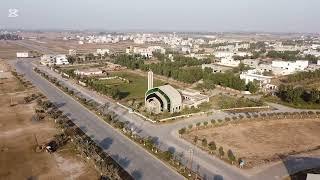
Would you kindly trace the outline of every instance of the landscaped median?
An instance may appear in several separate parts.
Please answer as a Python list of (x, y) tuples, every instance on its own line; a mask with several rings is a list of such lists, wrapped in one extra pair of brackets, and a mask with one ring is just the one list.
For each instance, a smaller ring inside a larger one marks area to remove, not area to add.
[(191, 179), (197, 179), (195, 178), (201, 179), (201, 176), (195, 172), (191, 170), (186, 166), (182, 162), (182, 156), (175, 152), (170, 151), (170, 149), (166, 150), (161, 149), (157, 143), (157, 139), (153, 137), (142, 137), (136, 132), (128, 127), (128, 122), (124, 122), (118, 119), (114, 113), (110, 113), (106, 114), (103, 110), (109, 106), (105, 105), (102, 106), (98, 103), (92, 100), (88, 100), (80, 95), (80, 93), (77, 93), (65, 87), (55, 78), (50, 77), (49, 75), (36, 68), (33, 70), (38, 73), (45, 78), (55, 85), (63, 91), (67, 93), (72, 97), (73, 97), (79, 102), (100, 117), (100, 118), (123, 134), (130, 139), (148, 151), (148, 152), (162, 161), (167, 165), (168, 165), (174, 170), (182, 175), (186, 178)]
[(213, 119), (210, 121), (188, 125), (187, 127), (181, 128), (178, 132), (181, 138), (191, 143), (212, 155), (216, 156), (229, 163), (237, 166), (241, 168), (253, 168), (271, 162), (281, 160), (290, 155), (305, 153), (311, 154), (320, 149), (320, 120), (319, 122), (320, 112), (308, 111), (287, 113), (265, 113), (250, 115), (250, 114), (227, 117), (224, 119)]

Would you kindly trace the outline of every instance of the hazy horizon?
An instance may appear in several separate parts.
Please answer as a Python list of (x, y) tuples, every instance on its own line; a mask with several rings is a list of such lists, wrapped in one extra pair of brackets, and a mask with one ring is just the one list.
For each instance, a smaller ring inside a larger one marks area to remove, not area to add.
[[(102, 0), (90, 0), (90, 2), (83, 0), (57, 0), (53, 1), (45, 0), (4, 0), (1, 5), (0, 10), (0, 29), (44, 30), (70, 30), (133, 31), (158, 31), (197, 32), (253, 32), (296, 33), (320, 33), (320, 24), (314, 21), (320, 17), (320, 13), (317, 9), (320, 5), (320, 1), (312, 0), (308, 0), (304, 2), (300, 0), (270, 0), (266, 2), (262, 0), (227, 0), (223, 1), (215, 0), (178, 0), (172, 1), (166, 0), (158, 1), (138, 0), (134, 1), (126, 0), (112, 0), (108, 1)], [(8, 9), (19, 9), (18, 17), (8, 18)]]

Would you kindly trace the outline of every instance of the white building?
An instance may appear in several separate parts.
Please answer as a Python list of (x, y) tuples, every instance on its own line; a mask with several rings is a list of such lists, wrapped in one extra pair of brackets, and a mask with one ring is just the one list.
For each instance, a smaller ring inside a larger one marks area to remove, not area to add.
[(67, 53), (71, 56), (75, 56), (77, 53), (78, 52), (74, 49), (69, 49), (69, 53)]
[(17, 58), (28, 58), (29, 57), (29, 53), (27, 52), (17, 52), (16, 55)]
[(305, 60), (289, 61), (275, 60), (277, 61), (272, 61), (272, 71), (277, 75), (287, 75), (300, 71), (302, 71), (308, 68), (309, 62)]
[(97, 48), (96, 53), (102, 55), (103, 57), (106, 53), (109, 54), (110, 52), (110, 50), (108, 49), (98, 49)]
[(40, 64), (45, 65), (53, 65), (55, 62), (55, 55), (50, 54), (46, 54), (40, 57)]
[(240, 62), (240, 60), (235, 60), (231, 57), (227, 57), (229, 58), (221, 58), (221, 60), (218, 64), (225, 66), (234, 67), (235, 67), (239, 66)]
[(59, 54), (61, 55), (56, 55), (55, 58), (55, 63), (53, 64), (60, 65), (66, 65), (70, 63), (68, 61), (66, 55)]
[(95, 68), (91, 68), (89, 69), (83, 69), (79, 70), (79, 69), (74, 71), (75, 74), (77, 75), (86, 76), (99, 75), (103, 74), (103, 71), (99, 69)]
[(242, 72), (240, 75), (240, 79), (246, 80), (245, 81), (245, 83), (248, 84), (249, 82), (253, 82), (255, 81), (259, 82), (260, 88), (263, 85), (268, 84), (272, 83), (271, 82), (272, 77), (270, 76), (266, 76), (262, 75), (256, 70), (249, 70), (246, 72)]

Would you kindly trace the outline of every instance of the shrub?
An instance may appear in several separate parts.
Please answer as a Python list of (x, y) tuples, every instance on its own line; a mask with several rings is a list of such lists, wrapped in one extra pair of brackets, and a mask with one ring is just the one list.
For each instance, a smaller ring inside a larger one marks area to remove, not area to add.
[(197, 123), (196, 124), (197, 128), (198, 127), (202, 124), (199, 122)]
[(216, 123), (215, 119), (212, 119), (211, 122), (211, 124), (215, 124)]
[(194, 143), (196, 144), (198, 140), (198, 136), (195, 136), (193, 140)]
[(233, 163), (236, 159), (236, 158), (233, 153), (232, 150), (229, 149), (227, 153), (228, 155), (229, 160)]
[(186, 128), (181, 128), (179, 131), (180, 136), (181, 135), (185, 133), (186, 132)]
[(203, 123), (205, 127), (206, 126), (208, 125), (208, 124), (207, 120), (206, 122)]
[(224, 155), (224, 151), (222, 146), (220, 146), (219, 149), (219, 154), (222, 158)]
[(209, 150), (214, 151), (215, 151), (217, 147), (216, 146), (216, 145), (214, 141), (212, 141), (208, 144), (209, 146)]
[(193, 125), (191, 124), (187, 127), (190, 129), (192, 129)]
[(207, 145), (207, 139), (205, 138), (203, 139), (202, 140), (202, 146), (206, 147)]

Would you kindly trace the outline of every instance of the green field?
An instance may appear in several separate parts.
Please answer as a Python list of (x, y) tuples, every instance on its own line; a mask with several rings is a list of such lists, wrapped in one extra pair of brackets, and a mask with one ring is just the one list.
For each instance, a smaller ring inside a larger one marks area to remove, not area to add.
[[(131, 100), (143, 100), (144, 98), (145, 93), (147, 90), (147, 77), (141, 76), (133, 73), (125, 72), (114, 72), (109, 75), (111, 76), (117, 76), (129, 80), (129, 82), (126, 82), (119, 79), (105, 80), (100, 80), (103, 81), (108, 86), (113, 86), (118, 88), (123, 95), (123, 99), (121, 99), (126, 101)], [(164, 82), (157, 80), (154, 79), (154, 86), (160, 86), (165, 84)]]
[(241, 98), (225, 95), (218, 95), (210, 98), (210, 102), (211, 106), (212, 107), (216, 109), (225, 109), (236, 108), (249, 107), (253, 107), (262, 106), (265, 104), (261, 101), (257, 100), (251, 100), (247, 98)]

